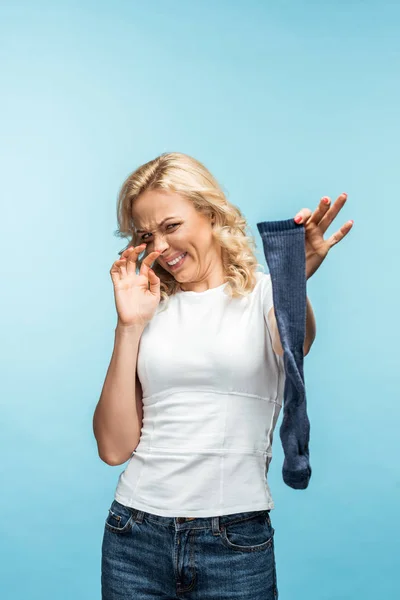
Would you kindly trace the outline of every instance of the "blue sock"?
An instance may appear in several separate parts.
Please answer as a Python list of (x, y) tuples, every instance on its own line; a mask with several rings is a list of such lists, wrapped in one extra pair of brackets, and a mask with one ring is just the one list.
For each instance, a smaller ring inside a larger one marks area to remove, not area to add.
[(284, 366), (286, 375), (283, 404), (283, 420), (279, 430), (285, 457), (282, 471), (284, 483), (295, 489), (303, 489), (307, 488), (312, 472), (309, 462), (309, 445), (310, 423), (307, 415), (303, 365), (304, 357), (303, 347), (305, 339), (306, 311), (305, 233), (304, 226), (296, 224), (293, 219), (279, 221), (259, 222), (257, 227), (262, 239), (264, 252), (271, 276), (274, 308), (281, 341), (284, 352)]

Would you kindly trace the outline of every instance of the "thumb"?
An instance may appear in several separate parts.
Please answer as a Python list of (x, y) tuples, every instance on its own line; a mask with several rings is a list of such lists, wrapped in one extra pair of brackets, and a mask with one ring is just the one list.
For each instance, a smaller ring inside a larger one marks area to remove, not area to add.
[(157, 294), (160, 288), (160, 280), (159, 278), (151, 268), (149, 268), (148, 275), (150, 287), (150, 291), (154, 294)]

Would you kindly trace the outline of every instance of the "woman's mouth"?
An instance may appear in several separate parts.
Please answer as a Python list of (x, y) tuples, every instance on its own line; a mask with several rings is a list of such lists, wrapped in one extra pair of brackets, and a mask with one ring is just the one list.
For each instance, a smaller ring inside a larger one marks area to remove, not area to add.
[(172, 264), (167, 262), (168, 267), (172, 270), (175, 270), (179, 268), (183, 263), (186, 257), (187, 253), (187, 252), (183, 253), (182, 254), (182, 255), (178, 257), (173, 261), (172, 260)]

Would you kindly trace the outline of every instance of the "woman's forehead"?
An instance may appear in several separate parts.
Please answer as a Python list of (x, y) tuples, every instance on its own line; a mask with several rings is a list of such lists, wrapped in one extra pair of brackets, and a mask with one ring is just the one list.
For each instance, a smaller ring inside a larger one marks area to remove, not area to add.
[(191, 207), (190, 203), (185, 199), (175, 194), (159, 194), (157, 189), (151, 192), (146, 192), (138, 197), (132, 207), (132, 215), (135, 222), (136, 230), (138, 231), (146, 229), (155, 229), (161, 226), (168, 219), (178, 219), (183, 217), (187, 214)]

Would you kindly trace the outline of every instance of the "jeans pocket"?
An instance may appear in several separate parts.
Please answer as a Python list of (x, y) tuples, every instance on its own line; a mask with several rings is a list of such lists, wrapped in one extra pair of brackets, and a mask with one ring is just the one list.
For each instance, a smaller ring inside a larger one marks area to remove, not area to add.
[(109, 509), (107, 517), (105, 523), (105, 528), (109, 531), (116, 533), (122, 534), (131, 531), (134, 521), (134, 509), (123, 505), (114, 499)]
[(221, 539), (224, 545), (234, 550), (251, 552), (264, 550), (273, 547), (273, 539), (274, 531), (270, 523), (269, 514), (262, 511), (249, 518), (230, 522), (222, 526), (221, 531)]

